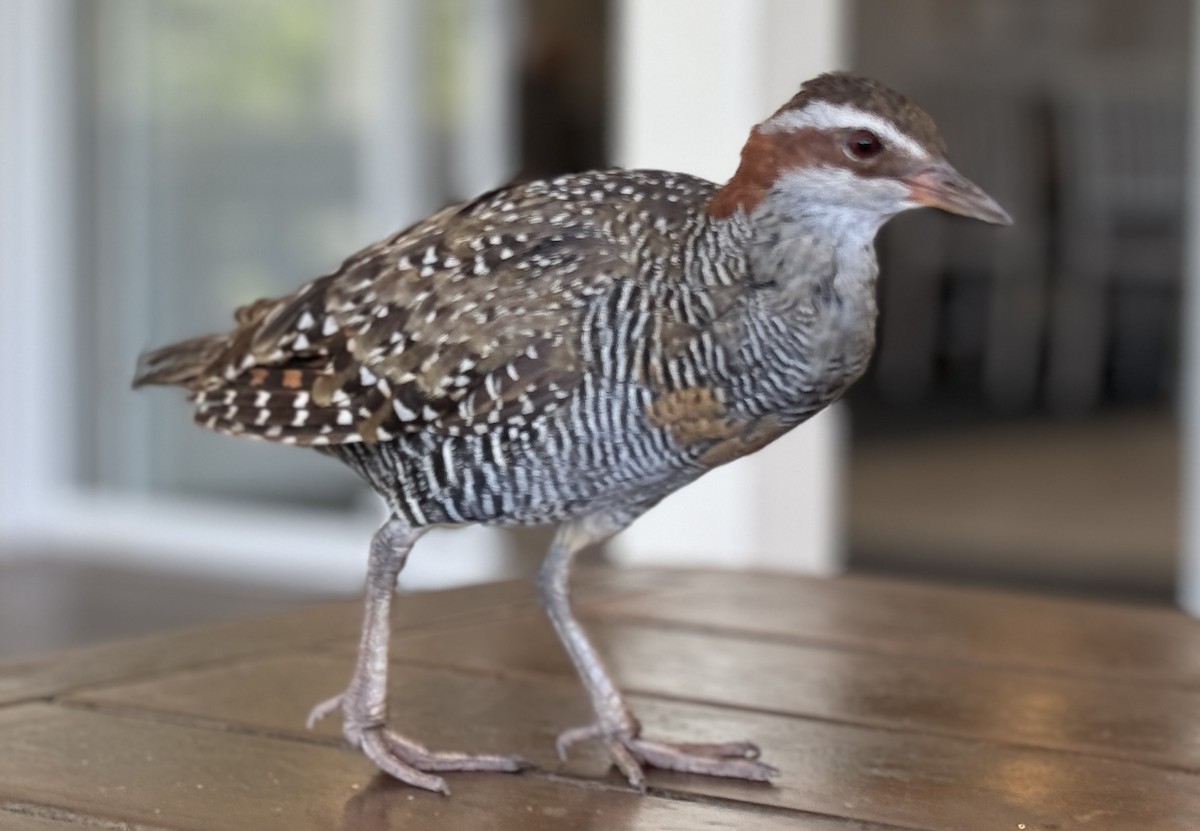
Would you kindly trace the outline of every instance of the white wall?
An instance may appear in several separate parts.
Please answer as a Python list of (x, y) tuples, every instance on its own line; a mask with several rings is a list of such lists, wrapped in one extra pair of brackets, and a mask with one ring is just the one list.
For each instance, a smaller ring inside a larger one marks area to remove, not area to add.
[[(79, 347), (72, 339), (70, 300), (74, 295), (73, 231), (73, 67), (62, 57), (75, 54), (70, 0), (0, 0), (0, 186), (0, 533), (0, 554), (22, 547), (71, 556), (148, 565), (330, 589), (358, 586), (375, 508), (337, 517), (283, 509), (246, 510), (236, 506), (92, 489), (78, 481), (72, 468), (73, 420), (92, 405), (71, 383)], [(723, 179), (732, 171), (748, 128), (792, 94), (802, 79), (840, 64), (844, 23), (837, 0), (624, 0), (619, 6), (617, 142), (621, 161), (633, 165), (662, 165)], [(749, 460), (730, 466), (669, 501), (631, 530), (623, 550), (682, 555), (687, 564), (720, 563), (828, 570), (836, 564), (837, 465), (841, 457), (838, 418), (825, 416)], [(432, 541), (405, 576), (428, 585), (455, 579), (447, 570), (486, 576), (487, 564), (466, 562), (495, 552), (495, 541), (467, 533)], [(385, 143), (405, 144), (409, 136), (398, 112), (374, 110), (381, 120), (364, 155), (371, 180), (392, 181), (406, 171), (386, 158)], [(472, 77), (499, 79), (510, 56), (501, 37), (471, 66)], [(363, 202), (367, 217), (403, 211), (394, 194), (368, 191)], [(495, 152), (511, 152), (500, 127), (480, 132)], [(391, 67), (390, 83), (406, 76), (406, 67)], [(468, 174), (471, 181), (485, 177), (476, 165)], [(476, 158), (468, 141), (460, 152)], [(392, 6), (377, 0), (376, 11)]]
[[(733, 173), (749, 129), (792, 96), (803, 80), (844, 64), (847, 23), (844, 4), (833, 0), (623, 0), (617, 5), (616, 56), (615, 162), (625, 167), (654, 167), (684, 171), (722, 182)], [(844, 456), (842, 414), (835, 409), (822, 414), (758, 454), (718, 470), (665, 501), (613, 542), (616, 557), (634, 562), (829, 572), (840, 566), (840, 469)]]
[(68, 473), (72, 432), (70, 353), (75, 347), (69, 275), (74, 234), (70, 196), (70, 100), (68, 96), (72, 68), (61, 38), (70, 14), (66, 0), (0, 0), (0, 165), (0, 536), (23, 537), (34, 534), (49, 490)]
[[(77, 383), (88, 344), (77, 340), (72, 303), (77, 294), (73, 218), (83, 194), (71, 168), (77, 135), (72, 119), (81, 76), (74, 72), (77, 0), (0, 0), (0, 279), (0, 557), (17, 554), (187, 571), (225, 579), (259, 580), (318, 591), (351, 590), (361, 585), (370, 534), (382, 517), (382, 506), (373, 498), (359, 510), (337, 512), (264, 505), (254, 507), (160, 493), (146, 494), (116, 485), (103, 490), (81, 480), (75, 468), (77, 419), (95, 418), (97, 406)], [(373, 26), (356, 39), (366, 47), (357, 58), (375, 62), (363, 109), (363, 219), (381, 234), (390, 231), (419, 204), (405, 186), (414, 170), (428, 168), (428, 155), (420, 152), (419, 114), (403, 108), (403, 86), (425, 83), (396, 33), (418, 35), (407, 26), (418, 6), (386, 0), (363, 0), (364, 19)], [(460, 137), (448, 155), (471, 162), (455, 166), (465, 187), (491, 187), (511, 175), (513, 148), (510, 119), (499, 111), (512, 99), (512, 29), (499, 25), (512, 0), (470, 0), (479, 15), (463, 49), (471, 58), (461, 80), (490, 105), (471, 109), (470, 136)], [(504, 577), (506, 541), (496, 532), (473, 529), (460, 533), (433, 532), (405, 572), (401, 583), (408, 587), (445, 585)], [(109, 4), (98, 22), (124, 32), (142, 16), (133, 4)], [(128, 440), (105, 434), (122, 454), (136, 454), (140, 437), (135, 428)], [(130, 303), (146, 298), (133, 286)], [(128, 384), (126, 375), (111, 383)]]

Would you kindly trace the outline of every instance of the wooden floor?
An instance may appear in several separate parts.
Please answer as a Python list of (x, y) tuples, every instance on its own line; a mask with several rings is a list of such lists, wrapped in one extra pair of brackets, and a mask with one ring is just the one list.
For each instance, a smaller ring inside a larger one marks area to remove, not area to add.
[(392, 714), (394, 726), (436, 747), (519, 752), (536, 764), (521, 775), (450, 775), (451, 797), (421, 792), (384, 778), (339, 740), (335, 718), (309, 733), (302, 726), (310, 705), (339, 691), (351, 668), (360, 612), (358, 603), (327, 604), (269, 619), (95, 647), (36, 662), (0, 666), (0, 830), (69, 831), (73, 828), (248, 829), (745, 829), (1012, 831), (1196, 831), (1200, 826), (1200, 623), (1170, 611), (858, 578), (825, 580), (725, 574), (606, 571), (581, 576), (575, 592), (586, 621), (653, 737), (697, 740), (752, 739), (783, 773), (771, 786), (655, 772), (646, 796), (630, 791), (595, 747), (583, 747), (564, 765), (552, 753), (555, 733), (589, 720), (587, 701), (524, 582), (401, 597), (396, 608)]

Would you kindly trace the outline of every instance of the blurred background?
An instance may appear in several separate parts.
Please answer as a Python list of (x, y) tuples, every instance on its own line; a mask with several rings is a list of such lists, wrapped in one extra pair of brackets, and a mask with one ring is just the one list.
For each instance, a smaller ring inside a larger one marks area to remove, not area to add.
[[(702, 482), (612, 552), (622, 560), (914, 575), (1164, 603), (1200, 597), (1185, 546), (1183, 411), (1189, 382), (1186, 270), (1195, 102), (1190, 81), (1200, 40), (1189, 0), (571, 0), (256, 0), (0, 0), (0, 659), (358, 591), (379, 506), (348, 471), (320, 456), (196, 430), (178, 391), (127, 389), (136, 354), (146, 347), (226, 327), (234, 306), (289, 291), (363, 245), (448, 203), (510, 180), (618, 164), (666, 166), (724, 179), (747, 132), (812, 74), (841, 67), (875, 76), (919, 99), (940, 124), (956, 164), (1008, 208), (1018, 223), (1003, 234), (931, 212), (902, 216), (881, 235), (881, 346), (870, 374), (837, 411), (779, 448)], [(402, 577), (402, 585), (427, 588), (530, 572), (549, 538), (542, 532), (471, 531), (431, 533)]]

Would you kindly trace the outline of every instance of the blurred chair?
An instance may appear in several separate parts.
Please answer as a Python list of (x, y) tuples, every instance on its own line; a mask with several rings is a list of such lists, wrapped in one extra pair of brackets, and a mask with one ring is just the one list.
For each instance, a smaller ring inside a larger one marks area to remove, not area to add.
[[(1147, 368), (1162, 368), (1164, 320), (1170, 320), (1170, 295), (1179, 289), (1182, 261), (1181, 229), (1187, 127), (1184, 98), (1177, 82), (1164, 84), (1129, 72), (1089, 72), (1062, 84), (1053, 98), (1055, 165), (1059, 196), (1060, 267), (1054, 293), (1046, 397), (1052, 410), (1080, 413), (1094, 408), (1101, 399), (1109, 358), (1123, 342), (1136, 358), (1111, 364), (1118, 387), (1123, 377), (1146, 392), (1161, 392), (1162, 377), (1145, 379)], [(1114, 303), (1118, 288), (1133, 289), (1124, 303)]]
[(1019, 84), (1001, 86), (926, 81), (910, 84), (916, 98), (930, 111), (941, 128), (956, 167), (987, 190), (1011, 213), (1017, 225), (1002, 232), (929, 211), (901, 219), (882, 241), (887, 268), (880, 285), (886, 312), (881, 333), (882, 345), (876, 376), (881, 391), (892, 399), (918, 400), (933, 383), (938, 355), (949, 339), (941, 326), (947, 321), (951, 332), (974, 328), (976, 323), (942, 319), (947, 277), (983, 281), (985, 309), (982, 334), (982, 387), (991, 406), (1008, 411), (1028, 410), (1036, 397), (1049, 267), (1046, 255), (1047, 130), (1039, 98)]

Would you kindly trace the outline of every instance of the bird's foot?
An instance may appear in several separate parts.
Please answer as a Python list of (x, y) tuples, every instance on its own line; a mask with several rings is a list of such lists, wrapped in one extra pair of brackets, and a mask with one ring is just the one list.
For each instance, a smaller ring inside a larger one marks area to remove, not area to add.
[(601, 722), (564, 731), (558, 738), (556, 744), (559, 757), (564, 760), (571, 745), (583, 740), (596, 739), (603, 740), (615, 764), (632, 786), (644, 791), (646, 787), (644, 766), (680, 772), (767, 782), (779, 773), (777, 769), (758, 760), (761, 752), (757, 746), (749, 742), (705, 743), (670, 743), (640, 738), (638, 727), (613, 729)]
[[(343, 735), (350, 744), (360, 749), (383, 772), (407, 784), (448, 795), (449, 789), (446, 781), (434, 772), (457, 771), (478, 771), (517, 772), (528, 767), (529, 763), (517, 756), (490, 754), (473, 754), (451, 751), (434, 751), (379, 724), (362, 725), (344, 713)], [(344, 708), (344, 696), (338, 696), (319, 704), (311, 711), (306, 723), (309, 729), (335, 710)]]

